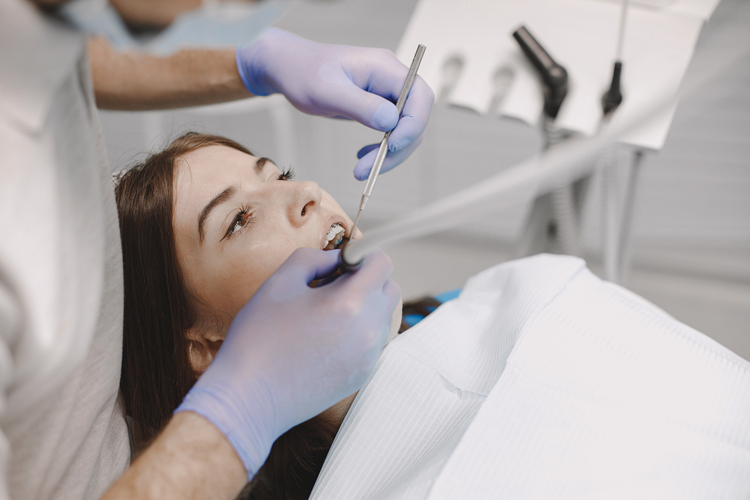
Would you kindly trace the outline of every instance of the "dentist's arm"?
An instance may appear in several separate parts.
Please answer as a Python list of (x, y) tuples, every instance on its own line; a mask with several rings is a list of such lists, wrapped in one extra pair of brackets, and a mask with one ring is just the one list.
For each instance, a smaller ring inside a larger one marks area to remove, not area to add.
[(186, 412), (175, 415), (163, 431), (102, 498), (102, 500), (131, 499), (174, 499), (197, 498), (232, 499), (236, 497), (249, 479), (240, 459), (225, 436), (208, 420), (196, 414)]
[[(165, 58), (141, 53), (116, 51), (103, 39), (89, 40), (89, 49), (97, 106), (106, 109), (139, 110), (171, 108), (216, 103), (249, 97), (281, 93), (296, 107), (306, 113), (321, 116), (348, 118), (380, 131), (393, 130), (389, 143), (389, 151), (381, 172), (386, 172), (405, 160), (418, 145), (426, 126), (434, 99), (433, 91), (418, 76), (406, 101), (400, 119), (395, 105), (409, 69), (388, 50), (315, 43), (279, 29), (268, 29), (254, 44), (232, 49), (210, 50), (184, 50)], [(366, 179), (377, 153), (371, 146), (361, 149), (354, 173), (359, 180)]]
[(185, 398), (165, 430), (109, 491), (105, 498), (181, 499), (186, 498), (234, 498), (248, 479), (252, 478), (265, 461), (274, 441), (290, 428), (315, 416), (358, 390), (373, 368), (390, 333), (391, 316), (399, 301), (400, 289), (389, 277), (393, 266), (385, 253), (376, 252), (368, 256), (359, 270), (318, 288), (307, 287), (310, 281), (329, 275), (336, 267), (339, 252), (299, 249), (261, 287), (235, 318), (217, 356)]
[(97, 105), (100, 109), (121, 110), (143, 110), (166, 109), (211, 104), (252, 97), (240, 78), (235, 61), (235, 49), (186, 49), (167, 57), (161, 57), (139, 52), (114, 50), (105, 38), (93, 38), (88, 40), (88, 50)]

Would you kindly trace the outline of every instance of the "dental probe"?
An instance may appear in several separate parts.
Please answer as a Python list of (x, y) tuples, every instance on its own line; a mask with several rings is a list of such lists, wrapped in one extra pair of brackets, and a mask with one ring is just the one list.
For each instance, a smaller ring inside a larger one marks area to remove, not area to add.
[[(386, 156), (388, 148), (388, 140), (392, 132), (392, 130), (385, 133), (384, 137), (381, 142), (372, 168), (368, 177), (350, 235), (350, 239), (353, 236), (358, 224), (358, 220), (370, 197)], [(396, 105), (399, 119), (405, 103), (407, 96), (411, 89), (426, 48), (425, 46), (420, 44), (417, 49), (406, 78)]]

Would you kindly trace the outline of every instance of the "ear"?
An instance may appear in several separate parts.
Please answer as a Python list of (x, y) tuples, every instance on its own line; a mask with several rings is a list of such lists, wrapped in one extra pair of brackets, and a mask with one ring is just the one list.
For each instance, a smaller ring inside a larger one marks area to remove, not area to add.
[(215, 357), (225, 338), (225, 334), (201, 329), (191, 329), (187, 331), (188, 351), (189, 361), (197, 379), (207, 369)]

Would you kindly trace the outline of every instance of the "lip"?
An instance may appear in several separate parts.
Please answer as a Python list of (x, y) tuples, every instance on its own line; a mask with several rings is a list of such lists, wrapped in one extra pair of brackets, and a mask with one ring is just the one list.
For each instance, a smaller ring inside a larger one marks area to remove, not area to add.
[(338, 223), (345, 229), (345, 237), (349, 237), (349, 228), (343, 216), (338, 215), (334, 215), (327, 218), (324, 223), (322, 230), (321, 241), (320, 248), (322, 249), (326, 247), (328, 243), (326, 239), (326, 234), (333, 224)]

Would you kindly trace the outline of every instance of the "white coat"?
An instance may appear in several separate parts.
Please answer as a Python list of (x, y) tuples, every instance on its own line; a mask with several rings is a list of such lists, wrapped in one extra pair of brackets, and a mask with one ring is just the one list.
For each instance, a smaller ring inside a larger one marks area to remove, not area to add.
[(118, 223), (115, 201), (94, 101), (84, 36), (41, 14), (30, 3), (19, 0), (0, 0), (0, 466), (0, 499), (98, 498), (128, 466), (130, 455), (126, 424), (117, 403), (122, 344), (123, 283)]

